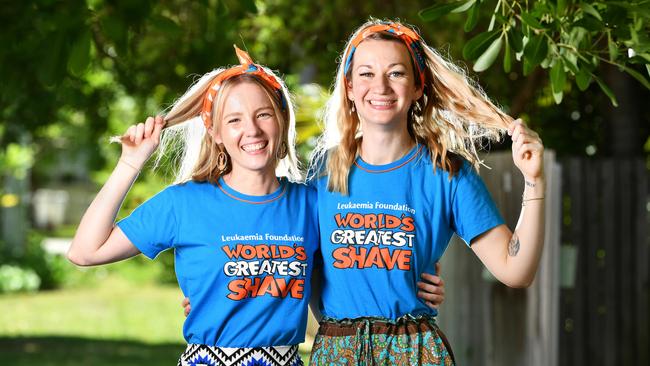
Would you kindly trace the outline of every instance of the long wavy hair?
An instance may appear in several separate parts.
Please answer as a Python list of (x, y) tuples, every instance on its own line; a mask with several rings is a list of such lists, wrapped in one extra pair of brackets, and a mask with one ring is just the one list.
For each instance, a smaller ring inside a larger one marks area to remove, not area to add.
[[(155, 164), (157, 167), (163, 156), (169, 154), (176, 171), (174, 184), (190, 181), (207, 181), (215, 184), (220, 177), (231, 171), (231, 159), (223, 145), (217, 144), (205, 127), (200, 115), (203, 104), (203, 99), (212, 80), (226, 69), (220, 68), (203, 75), (175, 102), (168, 108), (168, 112), (164, 117), (165, 123)], [(272, 104), (280, 133), (275, 145), (277, 149), (286, 148), (286, 155), (276, 151), (276, 175), (286, 177), (293, 182), (302, 180), (302, 175), (296, 154), (295, 145), (296, 134), (295, 125), (295, 115), (292, 101), (285, 83), (270, 70), (264, 67), (266, 73), (273, 76), (281, 86), (282, 99), (274, 89), (261, 79), (253, 75), (245, 74), (232, 77), (223, 82), (213, 103), (212, 118), (212, 128), (219, 128), (224, 104), (233, 86), (245, 82), (251, 82), (259, 85), (269, 98)], [(218, 169), (217, 158), (220, 151), (226, 154), (228, 163), (224, 171)]]
[[(481, 162), (477, 154), (477, 147), (482, 140), (499, 140), (513, 119), (492, 103), (479, 86), (468, 77), (462, 69), (444, 58), (434, 49), (421, 40), (423, 55), (425, 62), (423, 94), (410, 108), (407, 119), (407, 129), (413, 139), (427, 147), (434, 165), (434, 170), (438, 167), (450, 172), (450, 178), (459, 170), (458, 160), (453, 158), (454, 154), (466, 158), (477, 170)], [(352, 104), (348, 98), (346, 80), (352, 80), (351, 65), (345, 75), (345, 61), (341, 56), (332, 95), (326, 105), (324, 116), (324, 132), (317, 144), (310, 163), (310, 180), (322, 174), (328, 175), (328, 190), (348, 194), (348, 178), (351, 167), (358, 155), (363, 133), (358, 115), (351, 111)], [(342, 55), (346, 55), (354, 38), (368, 27), (388, 22), (372, 19), (361, 26), (352, 34), (345, 47)], [(389, 32), (376, 32), (365, 38), (405, 43), (402, 39)], [(418, 76), (414, 60), (410, 57), (414, 75)], [(415, 76), (417, 88), (421, 86), (419, 78)], [(400, 24), (396, 22), (387, 23)]]

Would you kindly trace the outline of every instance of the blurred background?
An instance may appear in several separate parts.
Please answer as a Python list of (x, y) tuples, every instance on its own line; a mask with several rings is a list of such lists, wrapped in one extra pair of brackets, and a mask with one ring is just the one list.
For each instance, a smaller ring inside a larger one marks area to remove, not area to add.
[[(462, 66), (492, 99), (512, 115), (524, 118), (541, 136), (547, 150), (547, 243), (539, 274), (531, 289), (513, 290), (495, 282), (466, 248), (453, 243), (443, 261), (442, 277), (447, 281), (447, 300), (441, 308), (440, 325), (448, 334), (460, 365), (588, 365), (648, 364), (650, 242), (648, 235), (650, 144), (650, 2), (558, 0), (364, 1), (240, 0), (164, 1), (104, 0), (38, 0), (22, 2), (1, 1), (0, 19), (0, 225), (0, 360), (11, 365), (110, 365), (173, 364), (183, 350), (181, 294), (175, 282), (172, 253), (165, 253), (155, 261), (138, 258), (98, 268), (78, 269), (63, 257), (80, 217), (116, 163), (121, 147), (107, 141), (148, 116), (162, 112), (199, 76), (215, 67), (237, 63), (232, 44), (248, 50), (254, 59), (281, 73), (297, 101), (299, 155), (306, 162), (320, 132), (319, 113), (329, 94), (340, 53), (350, 33), (370, 17), (397, 19), (418, 27), (427, 43)], [(510, 164), (507, 142), (488, 146), (487, 168), (481, 172), (511, 227), (516, 223), (523, 183)], [(171, 167), (163, 164), (162, 170), (143, 170), (119, 213), (120, 218), (171, 182)], [(310, 339), (302, 348), (308, 356)]]

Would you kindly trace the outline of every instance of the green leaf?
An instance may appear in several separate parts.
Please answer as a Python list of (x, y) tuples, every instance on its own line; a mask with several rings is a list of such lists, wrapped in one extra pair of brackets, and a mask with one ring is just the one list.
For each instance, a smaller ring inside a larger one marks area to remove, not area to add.
[(171, 19), (167, 17), (160, 15), (155, 15), (151, 16), (150, 21), (153, 26), (159, 30), (165, 33), (168, 35), (176, 37), (182, 35), (183, 31), (180, 26)]
[(645, 67), (646, 65), (646, 69), (649, 76), (650, 76), (650, 64), (646, 64)]
[(573, 75), (577, 75), (579, 72), (577, 65), (574, 60), (572, 60), (568, 57), (566, 55), (562, 55), (562, 58), (565, 66), (570, 70)]
[(541, 63), (546, 57), (548, 53), (548, 45), (546, 39), (542, 35), (538, 35), (532, 37), (526, 45), (524, 49), (524, 55), (529, 61), (533, 67)]
[(556, 8), (557, 10), (557, 14), (561, 16), (562, 15), (564, 14), (566, 7), (566, 0), (557, 0)]
[(480, 3), (475, 3), (470, 10), (466, 21), (464, 26), (464, 30), (465, 32), (469, 32), (474, 29), (478, 21), (479, 15), (479, 13)]
[(646, 60), (648, 62), (650, 62), (650, 54), (646, 53), (641, 53), (636, 55), (639, 56)]
[(591, 81), (591, 73), (589, 72), (584, 68), (583, 68), (579, 70), (575, 77), (576, 79), (576, 84), (581, 91), (585, 91), (588, 88)]
[(503, 42), (503, 37), (500, 37), (495, 40), (492, 43), (484, 53), (479, 57), (474, 65), (473, 70), (477, 72), (483, 71), (487, 69), (492, 65), (499, 53)]
[(522, 19), (523, 22), (527, 25), (532, 28), (539, 29), (544, 29), (544, 28), (534, 16), (526, 12), (522, 12), (520, 15)]
[(596, 31), (600, 31), (604, 27), (603, 23), (594, 18), (590, 17), (584, 17), (572, 23), (574, 27), (580, 27), (592, 32)]
[(593, 77), (597, 82), (601, 89), (609, 98), (613, 106), (618, 107), (618, 103), (615, 95), (611, 89), (599, 78), (596, 76), (592, 74)]
[(87, 70), (90, 61), (91, 36), (90, 31), (87, 30), (82, 33), (74, 44), (69, 55), (67, 66), (70, 72), (75, 75), (80, 76)]
[(473, 5), (475, 4), (476, 0), (469, 0), (467, 2), (451, 11), (453, 13), (458, 13), (463, 12), (467, 10)]
[(509, 30), (507, 34), (509, 43), (511, 44), (513, 50), (517, 52), (521, 52), (523, 49), (523, 35), (516, 30), (514, 27)]
[(474, 60), (484, 53), (485, 51), (498, 36), (501, 32), (498, 30), (496, 31), (488, 32), (484, 32), (479, 34), (467, 42), (463, 49), (463, 57), (467, 60)]
[(631, 68), (621, 65), (621, 69), (623, 70), (632, 76), (648, 89), (650, 89), (650, 83), (642, 74), (635, 70)]
[(609, 57), (610, 61), (615, 61), (618, 56), (618, 51), (616, 43), (612, 40), (611, 32), (609, 30), (607, 33), (608, 41), (608, 45)]
[(511, 71), (512, 59), (512, 53), (510, 45), (508, 40), (506, 39), (504, 51), (503, 68), (503, 69), (505, 73), (509, 73)]
[(602, 21), (602, 18), (598, 11), (590, 4), (585, 2), (584, 2), (580, 4), (580, 8), (586, 13), (591, 15), (597, 19), (601, 21)]
[(459, 2), (452, 3), (440, 3), (424, 9), (418, 12), (420, 18), (425, 21), (433, 21), (451, 12), (460, 7), (465, 5), (465, 3)]
[(562, 100), (563, 92), (566, 80), (566, 76), (563, 63), (561, 59), (556, 59), (554, 64), (552, 67), (550, 72), (551, 86), (552, 91), (556, 104), (560, 104)]
[(535, 66), (530, 63), (528, 59), (524, 58), (523, 63), (523, 73), (525, 77), (531, 73)]

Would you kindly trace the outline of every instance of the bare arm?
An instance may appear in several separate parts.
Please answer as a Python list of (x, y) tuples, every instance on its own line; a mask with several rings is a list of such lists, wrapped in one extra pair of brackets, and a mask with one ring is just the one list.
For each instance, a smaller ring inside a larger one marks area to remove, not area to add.
[(511, 287), (527, 287), (532, 283), (539, 264), (544, 242), (545, 212), (545, 202), (544, 198), (545, 184), (543, 169), (543, 146), (537, 134), (517, 120), (512, 125), (509, 131), (513, 141), (512, 153), (515, 164), (523, 174), (525, 182), (525, 187), (522, 200), (522, 208), (514, 234), (504, 224), (490, 230), (472, 241), (471, 248), (495, 277), (505, 284)]
[(121, 230), (114, 225), (115, 218), (124, 199), (140, 170), (158, 145), (161, 130), (164, 123), (161, 117), (149, 117), (146, 122), (130, 127), (122, 140), (122, 155), (111, 175), (92, 202), (84, 214), (78, 227), (67, 255), (69, 260), (77, 265), (88, 266), (110, 263), (132, 257), (140, 253)]

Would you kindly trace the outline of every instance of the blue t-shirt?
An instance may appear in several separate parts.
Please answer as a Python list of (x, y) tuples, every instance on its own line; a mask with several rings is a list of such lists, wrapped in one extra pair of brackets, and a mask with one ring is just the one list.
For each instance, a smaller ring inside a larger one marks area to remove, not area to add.
[(349, 197), (327, 190), (327, 176), (317, 178), (313, 183), (318, 189), (318, 205), (324, 278), (321, 299), (321, 312), (326, 316), (339, 319), (375, 316), (394, 319), (407, 314), (416, 315), (437, 313), (417, 297), (417, 283), (422, 272), (435, 273), (435, 264), (444, 252), (453, 234), (457, 234), (468, 244), (477, 236), (503, 223), (502, 219), (484, 184), (468, 162), (463, 161), (459, 172), (450, 180), (448, 172), (438, 167), (434, 172), (428, 149), (420, 144), (402, 158), (387, 165), (371, 165), (358, 158), (350, 170), (349, 179)]
[(318, 254), (318, 227), (315, 189), (307, 186), (288, 182), (283, 178), (277, 191), (265, 196), (251, 196), (242, 194), (227, 186), (223, 180), (216, 184), (193, 182), (170, 186), (140, 206), (128, 217), (117, 224), (141, 253), (153, 259), (163, 250), (174, 248), (176, 275), (181, 289), (192, 305), (192, 310), (184, 323), (183, 334), (188, 343), (225, 347), (253, 347), (293, 345), (304, 341), (307, 315), (307, 306), (311, 292), (310, 282), (314, 255)]

